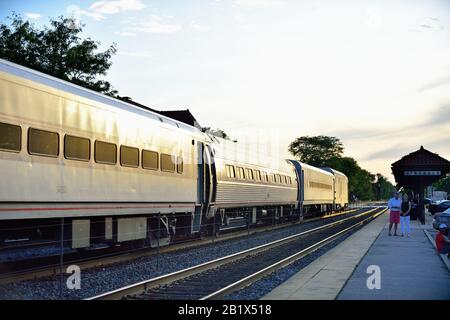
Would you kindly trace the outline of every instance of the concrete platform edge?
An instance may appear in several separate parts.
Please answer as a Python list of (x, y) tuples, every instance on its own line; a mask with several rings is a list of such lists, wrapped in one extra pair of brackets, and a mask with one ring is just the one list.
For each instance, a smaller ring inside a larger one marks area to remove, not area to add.
[[(335, 300), (338, 296), (362, 260), (378, 238), (385, 227), (387, 222), (387, 215), (383, 214), (353, 234), (335, 247), (331, 249), (326, 256), (322, 256), (317, 259), (288, 279), (282, 284), (261, 298), (262, 300), (273, 299), (308, 299)], [(373, 234), (366, 247), (362, 249), (352, 262), (351, 265), (346, 267), (345, 278), (339, 281), (327, 284), (319, 280), (321, 288), (315, 294), (308, 292), (312, 295), (294, 293), (292, 281), (299, 285), (299, 290), (309, 291), (307, 283), (312, 281), (321, 271), (327, 271), (332, 265), (333, 258), (329, 259), (328, 256), (332, 256), (341, 251), (354, 239), (362, 234), (366, 234), (369, 227), (371, 227)], [(314, 268), (319, 268), (315, 271), (310, 271)], [(290, 294), (287, 292), (291, 290)]]
[[(446, 255), (442, 254), (439, 254), (440, 257), (443, 262), (446, 266), (449, 272), (450, 272), (450, 262)], [(425, 234), (435, 249), (436, 249), (436, 246), (435, 241), (431, 235), (428, 231), (424, 229), (425, 230), (423, 230)]]
[[(351, 273), (347, 278), (345, 282), (340, 289), (335, 298), (336, 301), (342, 291), (345, 287), (354, 274), (357, 268), (361, 262), (369, 252), (370, 250), (374, 245), (377, 240), (378, 239), (385, 228), (388, 222), (386, 222), (383, 226), (378, 234), (373, 240), (370, 245), (355, 265)], [(358, 230), (361, 231), (363, 230)]]

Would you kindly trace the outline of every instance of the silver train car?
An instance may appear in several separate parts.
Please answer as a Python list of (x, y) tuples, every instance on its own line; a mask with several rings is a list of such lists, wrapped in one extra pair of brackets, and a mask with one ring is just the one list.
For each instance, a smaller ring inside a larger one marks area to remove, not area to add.
[(297, 175), (299, 181), (298, 196), (299, 205), (302, 209), (302, 214), (306, 216), (320, 212), (329, 212), (341, 210), (348, 205), (348, 180), (346, 176), (339, 171), (329, 168), (320, 169), (296, 160), (291, 160), (296, 169)]
[[(0, 59), (0, 189), (0, 247), (14, 241), (25, 240), (58, 239), (63, 233), (65, 244), (73, 248), (87, 248), (97, 245), (136, 242), (152, 246), (169, 244), (174, 238), (214, 232), (234, 219), (245, 219), (249, 225), (258, 224), (266, 218), (278, 220), (300, 217), (303, 211), (323, 210), (332, 210), (345, 207), (347, 191), (341, 194), (338, 202), (323, 189), (338, 173), (332, 173), (301, 164), (302, 171), (299, 175), (298, 162), (248, 154), (243, 145), (208, 135), (189, 125), (122, 101), (112, 98), (18, 65)], [(338, 184), (333, 184), (333, 192), (347, 186), (344, 180)]]
[(335, 210), (339, 210), (343, 208), (347, 207), (348, 203), (349, 196), (348, 191), (348, 179), (346, 175), (332, 168), (327, 167), (322, 169), (331, 173), (334, 175), (333, 188), (334, 192), (334, 196), (333, 209)]
[(225, 225), (229, 225), (229, 219), (245, 216), (249, 219), (249, 224), (255, 224), (266, 217), (273, 217), (278, 220), (294, 215), (298, 205), (297, 193), (298, 187), (294, 165), (283, 159), (271, 158), (268, 154), (250, 153), (248, 146), (222, 139), (215, 139), (216, 143), (211, 143), (215, 151), (214, 161), (217, 172), (217, 191), (214, 206)]

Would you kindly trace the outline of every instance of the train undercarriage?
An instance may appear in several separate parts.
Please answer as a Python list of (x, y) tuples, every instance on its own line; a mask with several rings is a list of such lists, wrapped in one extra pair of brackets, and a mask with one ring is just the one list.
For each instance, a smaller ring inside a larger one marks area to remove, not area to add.
[(117, 246), (157, 248), (188, 239), (205, 236), (217, 235), (221, 232), (225, 232), (231, 229), (248, 228), (264, 225), (272, 225), (284, 223), (290, 221), (301, 221), (306, 218), (328, 214), (333, 211), (331, 205), (305, 206), (301, 210), (293, 205), (278, 206), (245, 207), (237, 208), (224, 208), (216, 210), (211, 218), (202, 217), (201, 226), (196, 229), (195, 213), (148, 214), (129, 216), (106, 216), (77, 218), (71, 217), (64, 218), (46, 219), (0, 220), (0, 254), (4, 249), (34, 246), (64, 247), (68, 250), (89, 250)]

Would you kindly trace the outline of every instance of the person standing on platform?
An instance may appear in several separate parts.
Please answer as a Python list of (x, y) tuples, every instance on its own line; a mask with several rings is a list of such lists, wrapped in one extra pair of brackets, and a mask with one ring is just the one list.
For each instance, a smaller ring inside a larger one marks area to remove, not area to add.
[(390, 211), (390, 218), (389, 231), (388, 235), (390, 236), (392, 235), (391, 233), (392, 227), (394, 224), (394, 236), (397, 236), (397, 229), (399, 222), (400, 218), (400, 214), (402, 203), (399, 192), (394, 192), (394, 197), (389, 200), (388, 203), (388, 208)]
[(405, 235), (405, 231), (406, 231), (406, 236), (410, 238), (410, 222), (411, 202), (407, 194), (403, 194), (403, 200), (401, 206), (401, 213), (400, 217), (402, 237)]
[(439, 254), (447, 254), (447, 257), (450, 258), (450, 241), (448, 237), (446, 235), (447, 228), (446, 224), (440, 224), (439, 227), (439, 232), (436, 236), (435, 240), (436, 244), (436, 249)]

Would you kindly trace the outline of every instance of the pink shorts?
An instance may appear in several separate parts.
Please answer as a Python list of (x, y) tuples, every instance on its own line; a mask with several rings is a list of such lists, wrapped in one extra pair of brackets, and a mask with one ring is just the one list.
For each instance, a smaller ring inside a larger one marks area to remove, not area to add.
[(390, 223), (394, 223), (398, 224), (400, 219), (400, 211), (390, 211)]

